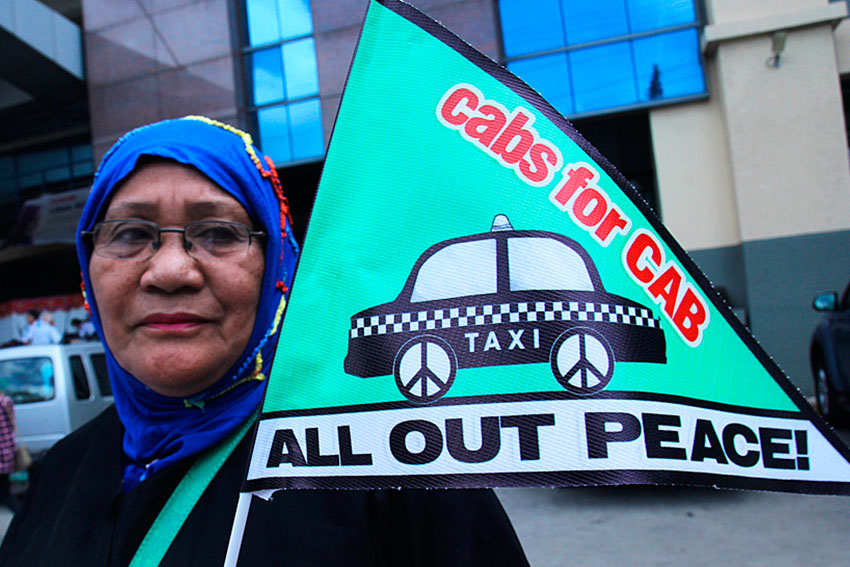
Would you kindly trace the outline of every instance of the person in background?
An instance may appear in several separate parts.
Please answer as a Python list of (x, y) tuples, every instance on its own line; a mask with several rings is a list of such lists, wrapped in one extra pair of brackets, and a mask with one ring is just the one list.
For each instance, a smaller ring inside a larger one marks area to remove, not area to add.
[[(54, 325), (40, 318), (38, 310), (32, 309), (26, 313), (27, 326), (24, 331), (21, 342), (25, 345), (40, 345), (59, 344), (61, 341), (61, 335)], [(49, 320), (52, 321), (52, 316)]]
[(14, 405), (10, 397), (0, 390), (0, 503), (8, 508), (13, 512), (17, 512), (20, 507), (20, 501), (10, 492), (10, 475), (15, 471), (16, 425)]
[[(152, 561), (163, 566), (222, 565), (252, 444), (247, 430), (255, 423), (269, 374), (297, 254), (287, 202), (271, 160), (261, 154), (248, 135), (222, 123), (200, 117), (188, 117), (138, 128), (117, 142), (101, 161), (77, 231), (77, 247), (91, 318), (103, 342), (116, 405), (56, 444), (45, 456), (32, 479), (21, 511), (15, 515), (0, 549), (0, 567), (51, 565), (124, 566), (152, 551), (142, 543), (148, 533), (164, 557)], [(255, 567), (278, 565), (445, 567), (460, 566), (528, 566), (509, 520), (492, 490), (280, 490), (271, 501), (253, 499), (238, 562)], [(216, 465), (194, 504), (176, 506), (177, 520), (166, 503), (173, 495), (183, 502), (185, 479), (202, 475), (209, 457)], [(161, 527), (175, 524), (180, 529), (163, 544)], [(309, 382), (310, 369), (288, 369)]]
[(73, 318), (71, 321), (72, 332), (66, 334), (63, 338), (63, 343), (74, 343), (82, 341), (92, 341), (97, 340), (96, 330), (90, 320), (82, 320), (78, 318)]

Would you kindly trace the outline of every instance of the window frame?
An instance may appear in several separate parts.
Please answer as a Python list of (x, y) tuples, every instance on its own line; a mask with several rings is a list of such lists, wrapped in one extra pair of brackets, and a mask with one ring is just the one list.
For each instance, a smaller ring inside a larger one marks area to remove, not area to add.
[[(510, 57), (506, 55), (504, 36), (504, 27), (499, 6), (500, 0), (496, 0), (496, 21), (498, 29), (498, 43), (501, 62), (506, 68), (512, 63), (560, 54), (567, 54), (585, 49), (626, 42), (632, 54), (632, 65), (634, 65), (634, 42), (638, 40), (695, 29), (699, 46), (706, 20), (704, 0), (693, 0), (694, 10), (694, 21), (692, 22), (637, 32), (617, 35), (601, 39), (558, 47)], [(704, 88), (704, 92), (674, 97), (666, 97), (658, 99), (608, 107), (581, 112), (575, 112), (564, 114), (570, 120), (646, 109), (707, 99), (711, 96), (705, 57), (702, 49), (698, 47), (698, 55)], [(574, 102), (575, 96), (571, 77), (570, 92)], [(571, 0), (557, 0), (561, 3)]]
[[(250, 45), (250, 38), (248, 16), (248, 3), (252, 0), (244, 0), (238, 3), (238, 22), (239, 26), (238, 41), (239, 64), (241, 69), (243, 109), (246, 124), (256, 143), (261, 143), (259, 112), (267, 109), (287, 106), (313, 100), (318, 101), (320, 114), (319, 125), (322, 137), (322, 152), (316, 156), (304, 158), (282, 160), (272, 153), (268, 154), (275, 160), (276, 166), (289, 167), (324, 161), (327, 151), (322, 113), (321, 84), (318, 77), (318, 55), (316, 55), (317, 77), (317, 92), (312, 95), (306, 95), (260, 104), (254, 102), (253, 66), (250, 59), (255, 52), (271, 49), (281, 50), (284, 45), (312, 38), (316, 44), (315, 27), (311, 32), (256, 45)], [(291, 124), (286, 133), (291, 149), (295, 146)], [(313, 9), (311, 1), (310, 8), (311, 16)], [(282, 76), (285, 82), (285, 71)]]

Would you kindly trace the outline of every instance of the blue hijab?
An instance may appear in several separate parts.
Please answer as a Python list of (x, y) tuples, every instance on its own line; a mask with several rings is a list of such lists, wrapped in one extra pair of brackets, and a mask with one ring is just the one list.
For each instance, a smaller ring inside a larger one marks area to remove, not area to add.
[(288, 207), (272, 162), (253, 146), (249, 135), (227, 125), (202, 117), (187, 117), (153, 124), (129, 132), (106, 153), (98, 169), (76, 233), (77, 250), (92, 320), (100, 336), (104, 337), (96, 297), (92, 291), (89, 263), (92, 246), (82, 238), (82, 231), (88, 231), (102, 218), (115, 191), (134, 170), (141, 155), (168, 159), (194, 167), (239, 201), (251, 218), (267, 232), (264, 274), (257, 316), (248, 345), (234, 366), (209, 388), (187, 399), (167, 397), (150, 389), (121, 367), (106, 343), (106, 358), (117, 411), (124, 427), (123, 450), (127, 460), (124, 470), (124, 486), (127, 490), (154, 472), (211, 447), (245, 422), (261, 402), (276, 343), (286, 293), (291, 282), (298, 253), (297, 245), (292, 235)]

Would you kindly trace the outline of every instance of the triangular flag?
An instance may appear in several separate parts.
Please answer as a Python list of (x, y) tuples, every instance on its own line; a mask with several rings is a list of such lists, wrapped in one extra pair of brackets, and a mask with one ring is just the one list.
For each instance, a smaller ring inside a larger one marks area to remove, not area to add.
[(748, 333), (684, 251), (625, 179), (530, 87), (414, 8), (395, 0), (371, 1), (337, 118), (256, 435), (244, 492), (266, 493), (283, 488), (451, 487), (614, 484), (678, 484), (840, 494), (850, 491), (850, 453)]

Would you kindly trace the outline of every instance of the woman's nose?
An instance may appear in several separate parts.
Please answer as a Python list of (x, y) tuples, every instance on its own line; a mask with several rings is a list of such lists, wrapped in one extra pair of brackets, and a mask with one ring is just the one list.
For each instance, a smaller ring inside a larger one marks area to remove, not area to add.
[(203, 286), (203, 275), (197, 262), (184, 247), (182, 234), (172, 233), (165, 233), (161, 235), (162, 240), (160, 246), (154, 250), (153, 254), (147, 261), (140, 283), (143, 289), (157, 289), (165, 292), (172, 293), (185, 288), (195, 290)]

